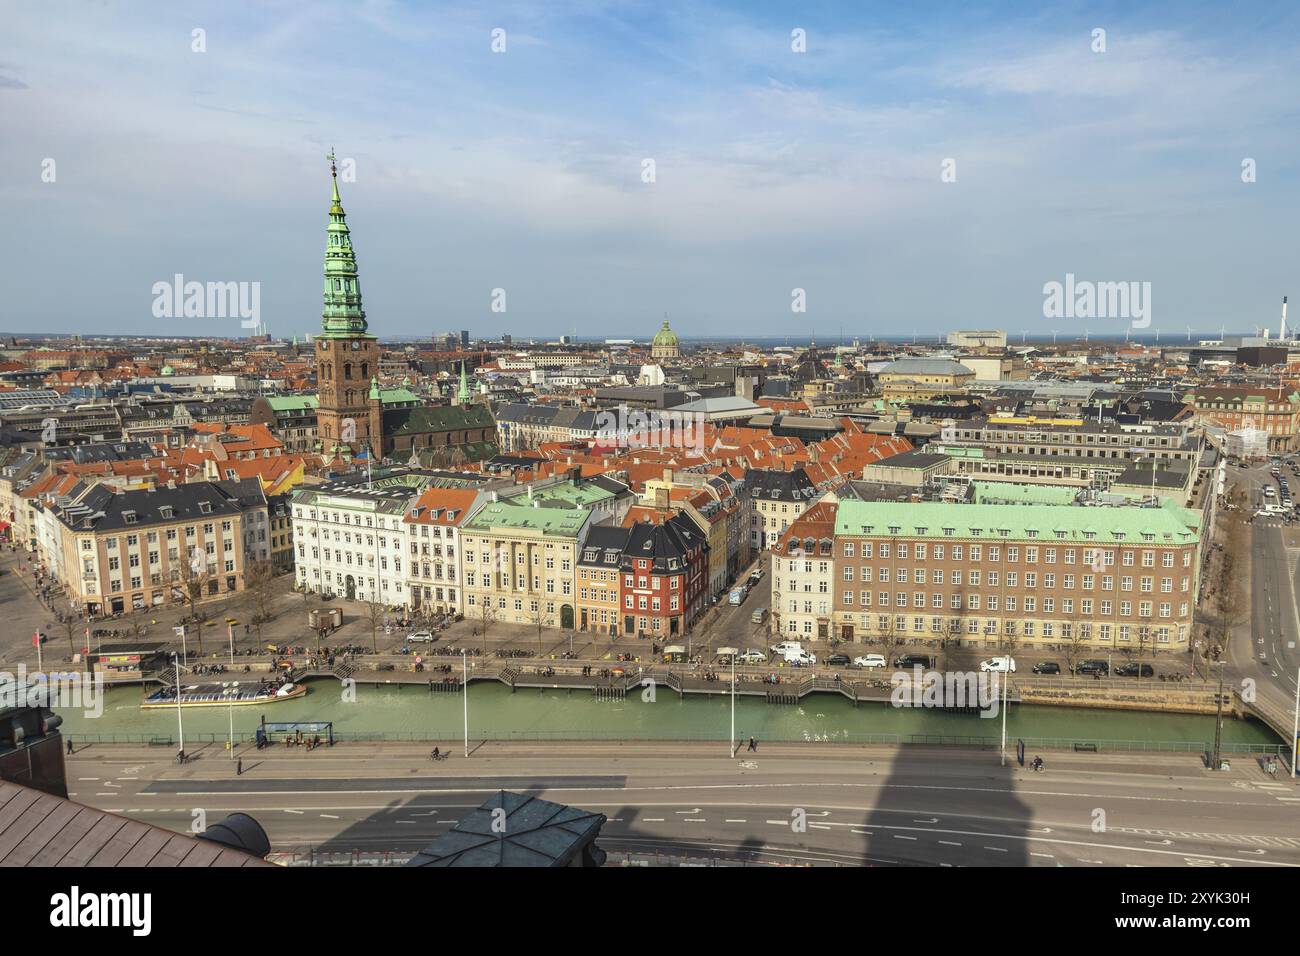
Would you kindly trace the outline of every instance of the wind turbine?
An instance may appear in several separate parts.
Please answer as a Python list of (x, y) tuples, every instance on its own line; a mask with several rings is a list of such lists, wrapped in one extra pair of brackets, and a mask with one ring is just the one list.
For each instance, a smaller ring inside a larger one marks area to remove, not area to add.
[(1026, 330), (1021, 330), (1022, 338), (1022, 346), (1025, 342), (1025, 339), (1027, 334)]
[(1052, 330), (1053, 336), (1053, 346), (1055, 346), (1057, 341), (1057, 335), (1059, 330)]

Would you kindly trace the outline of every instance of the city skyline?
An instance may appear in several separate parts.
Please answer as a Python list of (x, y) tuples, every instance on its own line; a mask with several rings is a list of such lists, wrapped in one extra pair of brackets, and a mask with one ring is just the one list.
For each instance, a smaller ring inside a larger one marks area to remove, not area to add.
[[(544, 12), (519, 5), (481, 16), (450, 8), (371, 3), (201, 12), (184, 7), (146, 13), (110, 5), (49, 32), (45, 5), (17, 4), (0, 76), (6, 123), (0, 159), (12, 234), (42, 241), (10, 243), (17, 274), (0, 325), (89, 333), (240, 336), (238, 319), (155, 319), (151, 287), (179, 273), (202, 282), (259, 283), (262, 322), (283, 338), (319, 329), (321, 253), (329, 190), (325, 152), (337, 151), (371, 326), (378, 335), (418, 337), (464, 327), (483, 337), (650, 337), (666, 312), (678, 333), (782, 338), (791, 327), (825, 338), (933, 336), (956, 327), (996, 327), (1041, 337), (1082, 323), (1043, 318), (1043, 285), (1074, 275), (1098, 282), (1150, 282), (1152, 326), (1170, 337), (1273, 326), (1294, 272), (1284, 229), (1297, 198), (1287, 29), (1296, 15), (1279, 7), (1228, 23), (1207, 7), (1147, 8), (1053, 6), (1026, 19), (944, 5), (934, 14), (790, 10), (582, 5)], [(1124, 318), (1099, 318), (1086, 325), (1092, 337), (1124, 335)], [(795, 289), (805, 292), (807, 312), (791, 312)], [(505, 290), (506, 312), (493, 313), (494, 290)]]

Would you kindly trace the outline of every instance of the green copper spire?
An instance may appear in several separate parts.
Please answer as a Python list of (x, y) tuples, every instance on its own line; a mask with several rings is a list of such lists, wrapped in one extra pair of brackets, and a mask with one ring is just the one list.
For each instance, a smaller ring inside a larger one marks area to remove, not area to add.
[(332, 199), (329, 215), (327, 246), (325, 257), (324, 302), (322, 336), (326, 338), (350, 338), (366, 335), (368, 328), (364, 313), (355, 257), (337, 185), (337, 171), (333, 151), (326, 158), (330, 160), (332, 181)]
[(377, 376), (372, 376), (370, 389), (368, 397), (373, 400), (376, 400), (380, 399), (380, 391)]
[(457, 401), (458, 404), (467, 404), (470, 400), (470, 394), (467, 381), (467, 377), (465, 363), (462, 362), (460, 374), (460, 380)]

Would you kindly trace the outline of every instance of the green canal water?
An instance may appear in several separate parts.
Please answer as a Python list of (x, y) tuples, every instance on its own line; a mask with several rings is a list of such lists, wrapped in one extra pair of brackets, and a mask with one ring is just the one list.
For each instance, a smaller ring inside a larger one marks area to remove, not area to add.
[[(595, 701), (590, 690), (516, 690), (491, 682), (475, 682), (469, 689), (469, 726), (471, 739), (528, 740), (727, 740), (730, 732), (730, 699), (723, 697), (688, 696), (684, 699), (663, 687), (651, 703), (633, 691), (622, 701)], [(332, 721), (337, 739), (414, 740), (448, 743), (463, 738), (462, 697), (458, 694), (430, 694), (425, 686), (357, 684), (355, 702), (344, 701), (338, 681), (318, 679), (304, 698), (260, 707), (185, 709), (182, 714), (186, 741), (226, 739), (232, 711), (236, 735), (249, 740), (263, 716), (268, 721)], [(796, 705), (773, 705), (759, 699), (736, 699), (736, 736), (771, 741), (997, 743), (1002, 719), (864, 703), (857, 707), (837, 694), (813, 694)], [(1007, 718), (1008, 739), (1047, 746), (1090, 741), (1124, 743), (1124, 749), (1208, 749), (1213, 741), (1214, 717), (1207, 716), (1012, 705)], [(155, 737), (176, 738), (176, 710), (140, 710), (144, 692), (139, 687), (117, 687), (106, 690), (102, 716), (92, 719), (77, 711), (64, 711), (63, 731), (77, 739), (135, 741)], [(1252, 721), (1225, 720), (1223, 738), (1228, 750), (1260, 750), (1281, 744), (1267, 728)]]

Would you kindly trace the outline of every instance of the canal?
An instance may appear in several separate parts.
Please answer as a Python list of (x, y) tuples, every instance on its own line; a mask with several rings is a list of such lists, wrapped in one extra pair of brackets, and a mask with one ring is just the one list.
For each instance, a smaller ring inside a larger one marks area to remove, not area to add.
[[(662, 686), (652, 701), (632, 691), (625, 700), (594, 700), (591, 690), (516, 690), (494, 682), (474, 682), (469, 691), (470, 740), (727, 740), (731, 730), (728, 697), (679, 696)], [(185, 708), (182, 713), (186, 742), (226, 739), (232, 711), (236, 736), (249, 741), (263, 716), (268, 721), (332, 721), (336, 739), (417, 740), (448, 744), (463, 736), (462, 698), (458, 693), (432, 694), (422, 685), (358, 683), (354, 701), (344, 700), (341, 684), (332, 678), (310, 681), (310, 692), (303, 698), (269, 705), (228, 708)], [(926, 709), (896, 708), (880, 703), (855, 705), (837, 694), (811, 694), (796, 705), (773, 705), (759, 699), (739, 698), (736, 703), (736, 736), (771, 741), (997, 743), (1002, 720)], [(1042, 746), (1069, 746), (1075, 742), (1102, 742), (1123, 749), (1209, 749), (1214, 738), (1213, 716), (1013, 705), (1007, 719), (1008, 738)], [(137, 686), (106, 689), (102, 716), (91, 718), (78, 711), (63, 711), (63, 732), (80, 741), (131, 741), (177, 737), (176, 710), (140, 710), (145, 691)], [(1226, 751), (1261, 750), (1281, 744), (1269, 729), (1252, 721), (1225, 719), (1223, 737)]]

